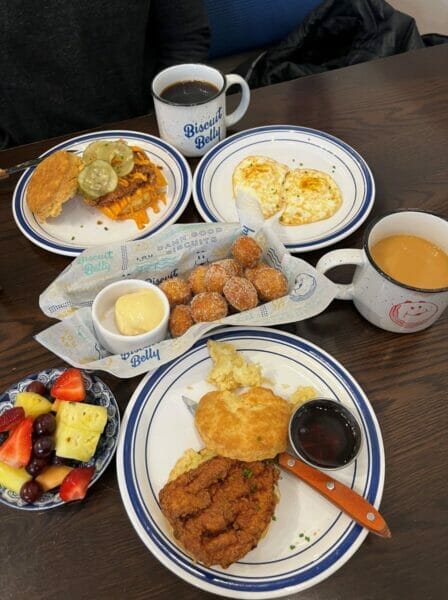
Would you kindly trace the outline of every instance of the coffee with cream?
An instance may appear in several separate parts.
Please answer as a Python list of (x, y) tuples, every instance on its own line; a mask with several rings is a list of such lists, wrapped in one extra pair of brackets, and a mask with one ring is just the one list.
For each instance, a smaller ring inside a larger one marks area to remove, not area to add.
[(448, 255), (441, 249), (433, 243), (423, 238), (412, 235), (392, 235), (382, 239), (372, 246), (370, 252), (373, 260), (382, 271), (398, 282), (408, 286), (423, 289), (436, 289), (448, 287)]

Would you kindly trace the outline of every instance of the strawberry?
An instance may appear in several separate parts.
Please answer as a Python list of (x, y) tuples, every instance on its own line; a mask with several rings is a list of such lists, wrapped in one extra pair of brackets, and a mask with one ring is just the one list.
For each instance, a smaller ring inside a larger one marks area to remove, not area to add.
[(9, 409), (0, 415), (0, 432), (9, 431), (11, 430), (25, 418), (25, 410), (21, 407), (14, 407)]
[(50, 391), (51, 395), (55, 398), (62, 400), (70, 401), (74, 402), (78, 401), (82, 401), (86, 398), (85, 385), (80, 370), (74, 368), (70, 368), (63, 372), (56, 380), (53, 384)]
[(31, 417), (25, 417), (9, 435), (5, 442), (0, 447), (0, 461), (5, 463), (12, 467), (17, 468), (25, 467), (30, 460), (32, 448), (32, 431), (33, 421)]
[(89, 483), (95, 472), (95, 467), (79, 467), (75, 468), (68, 473), (61, 484), (59, 493), (61, 498), (64, 502), (68, 502), (76, 500), (81, 500), (85, 497)]

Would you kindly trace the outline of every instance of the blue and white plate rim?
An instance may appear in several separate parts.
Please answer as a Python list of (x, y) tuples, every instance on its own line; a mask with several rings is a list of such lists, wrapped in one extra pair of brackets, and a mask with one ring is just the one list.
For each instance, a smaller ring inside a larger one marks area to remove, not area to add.
[(222, 150), (240, 140), (261, 133), (271, 134), (286, 132), (296, 132), (300, 134), (308, 134), (328, 140), (338, 146), (356, 162), (363, 176), (365, 183), (364, 196), (358, 210), (352, 217), (349, 222), (334, 233), (306, 243), (284, 243), (287, 249), (294, 252), (306, 252), (323, 248), (336, 243), (347, 237), (359, 228), (367, 218), (372, 210), (375, 198), (375, 182), (370, 168), (363, 157), (351, 146), (339, 138), (328, 133), (312, 128), (294, 125), (281, 124), (277, 125), (269, 125), (251, 128), (234, 134), (224, 139), (208, 151), (201, 159), (193, 175), (193, 198), (197, 209), (206, 222), (217, 222), (217, 217), (210, 209), (202, 191), (202, 184), (205, 171), (212, 159)]
[[(67, 149), (76, 144), (93, 141), (104, 138), (129, 138), (155, 145), (169, 154), (175, 161), (178, 166), (181, 177), (179, 197), (176, 202), (158, 224), (141, 235), (136, 235), (133, 240), (144, 239), (160, 231), (176, 221), (181, 215), (185, 209), (191, 196), (192, 184), (192, 174), (188, 163), (181, 153), (171, 145), (157, 137), (147, 133), (130, 130), (106, 130), (82, 134), (74, 137), (57, 144), (40, 155), (41, 157), (45, 157), (57, 151)], [(13, 215), (17, 225), (22, 233), (32, 242), (38, 246), (53, 253), (69, 256), (77, 256), (86, 248), (80, 247), (65, 246), (42, 237), (32, 228), (25, 218), (22, 207), (25, 200), (25, 193), (27, 184), (35, 167), (27, 169), (20, 178), (13, 193), (12, 205)]]
[(385, 467), (384, 450), (380, 428), (374, 412), (365, 394), (356, 381), (340, 363), (323, 349), (312, 343), (293, 334), (270, 328), (258, 327), (229, 327), (215, 330), (205, 335), (185, 354), (146, 376), (135, 390), (124, 415), (117, 451), (117, 475), (122, 500), (129, 517), (138, 535), (150, 551), (170, 570), (189, 583), (212, 593), (237, 598), (257, 599), (278, 597), (306, 589), (325, 579), (342, 566), (356, 552), (369, 532), (353, 521), (323, 558), (316, 576), (316, 565), (311, 566), (307, 571), (299, 573), (289, 572), (260, 580), (232, 575), (226, 575), (195, 563), (171, 541), (166, 539), (152, 518), (148, 519), (146, 509), (140, 499), (135, 474), (132, 448), (138, 420), (153, 389), (161, 379), (168, 375), (169, 370), (206, 345), (207, 338), (229, 341), (247, 337), (254, 337), (280, 343), (306, 353), (339, 378), (354, 401), (361, 414), (367, 440), (371, 452), (370, 471), (367, 476), (364, 495), (377, 509), (381, 501), (384, 484)]
[[(100, 469), (95, 472), (93, 477), (89, 484), (89, 488), (95, 484), (105, 471), (109, 465), (115, 453), (118, 444), (120, 428), (120, 411), (115, 396), (107, 384), (94, 373), (86, 372), (86, 375), (90, 380), (92, 384), (99, 383), (104, 394), (106, 394), (114, 408), (114, 418), (113, 418), (115, 429), (113, 444), (110, 448), (107, 456)], [(0, 394), (0, 405), (4, 402), (11, 402), (5, 398), (12, 392), (17, 390), (20, 384), (38, 380), (40, 375), (45, 375), (52, 379), (58, 376), (67, 369), (60, 367), (50, 368), (25, 376)], [(27, 504), (20, 506), (9, 502), (0, 496), (0, 503), (15, 509), (31, 512), (39, 512), (52, 509), (67, 504), (55, 495), (52, 502), (45, 505), (35, 504)]]

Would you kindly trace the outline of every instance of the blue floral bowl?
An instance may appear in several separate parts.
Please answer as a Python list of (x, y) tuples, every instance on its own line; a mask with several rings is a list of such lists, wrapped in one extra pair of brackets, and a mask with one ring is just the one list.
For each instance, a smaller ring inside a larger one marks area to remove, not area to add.
[[(101, 476), (110, 462), (116, 450), (120, 426), (120, 418), (119, 409), (114, 396), (109, 388), (104, 382), (94, 375), (83, 372), (87, 395), (87, 403), (106, 407), (108, 415), (107, 424), (100, 438), (95, 454), (89, 462), (80, 463), (76, 466), (95, 466), (95, 473), (89, 485), (92, 486)], [(49, 491), (44, 493), (39, 500), (32, 504), (25, 503), (18, 494), (0, 485), (0, 502), (13, 508), (30, 511), (39, 511), (54, 508), (64, 504), (57, 491)], [(13, 406), (17, 392), (25, 391), (30, 382), (37, 380), (43, 383), (48, 389), (61, 373), (67, 369), (64, 368), (55, 368), (42, 371), (27, 377), (15, 384), (0, 396), (0, 415)]]

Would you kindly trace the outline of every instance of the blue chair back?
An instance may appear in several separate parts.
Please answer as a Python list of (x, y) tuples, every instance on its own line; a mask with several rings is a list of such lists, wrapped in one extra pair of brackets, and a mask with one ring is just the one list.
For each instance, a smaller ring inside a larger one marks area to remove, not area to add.
[(322, 3), (322, 0), (204, 0), (209, 20), (211, 31), (211, 39), (210, 58), (217, 58), (256, 48), (265, 47), (276, 43), (289, 34), (317, 6)]

